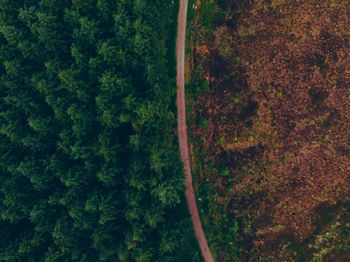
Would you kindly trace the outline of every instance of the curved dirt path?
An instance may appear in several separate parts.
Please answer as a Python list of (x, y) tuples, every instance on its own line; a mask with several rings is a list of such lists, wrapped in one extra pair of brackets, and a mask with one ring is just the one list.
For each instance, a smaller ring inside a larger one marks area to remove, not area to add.
[(180, 0), (180, 6), (178, 20), (177, 47), (176, 45), (177, 61), (177, 84), (178, 88), (177, 93), (178, 126), (178, 135), (181, 158), (184, 166), (186, 190), (185, 194), (192, 220), (196, 235), (201, 251), (202, 255), (206, 262), (214, 262), (214, 259), (209, 249), (206, 237), (203, 230), (199, 215), (194, 192), (192, 185), (192, 180), (191, 167), (189, 157), (187, 134), (186, 114), (185, 99), (184, 66), (185, 68), (185, 51), (186, 29), (187, 14), (188, 4), (188, 0)]

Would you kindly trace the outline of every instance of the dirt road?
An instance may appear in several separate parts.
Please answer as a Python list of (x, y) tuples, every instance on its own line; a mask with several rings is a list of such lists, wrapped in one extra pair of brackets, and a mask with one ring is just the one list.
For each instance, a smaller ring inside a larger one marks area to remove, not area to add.
[(180, 0), (180, 5), (178, 21), (177, 46), (176, 45), (177, 61), (177, 84), (178, 88), (177, 93), (178, 126), (178, 134), (181, 157), (183, 163), (186, 180), (186, 198), (199, 245), (203, 256), (206, 262), (213, 262), (214, 259), (209, 249), (206, 237), (203, 230), (199, 215), (194, 192), (192, 185), (192, 180), (191, 167), (189, 157), (187, 134), (186, 114), (185, 97), (184, 66), (185, 68), (185, 54), (186, 26), (187, 16), (188, 0)]

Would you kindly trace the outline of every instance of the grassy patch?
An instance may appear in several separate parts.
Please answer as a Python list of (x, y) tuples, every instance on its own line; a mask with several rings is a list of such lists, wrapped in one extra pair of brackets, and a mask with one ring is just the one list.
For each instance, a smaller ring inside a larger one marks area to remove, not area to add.
[[(218, 192), (217, 184), (220, 179), (229, 179), (230, 170), (227, 166), (223, 166), (212, 160), (208, 160), (206, 152), (201, 143), (201, 138), (191, 136), (191, 128), (189, 128), (190, 142), (193, 146), (192, 157), (193, 155), (192, 168), (198, 206), (203, 226), (212, 252), (218, 261), (223, 255), (227, 261), (240, 261), (240, 255), (242, 248), (240, 234), (240, 225), (239, 221), (234, 219), (229, 211), (230, 197), (227, 195), (223, 195)], [(187, 54), (190, 60), (191, 58), (196, 39), (195, 35), (197, 31), (204, 28), (207, 32), (209, 36), (215, 28), (215, 24), (224, 19), (226, 13), (222, 7), (222, 1), (204, 0), (200, 1), (190, 0), (188, 19), (188, 41)], [(194, 107), (198, 95), (204, 92), (208, 92), (210, 88), (210, 82), (203, 79), (199, 66), (195, 64), (192, 69), (190, 82), (186, 85), (187, 99), (187, 106), (189, 126), (195, 125), (200, 128), (204, 129), (208, 128), (209, 122), (207, 118), (197, 113)], [(193, 8), (196, 2), (198, 5), (199, 9)]]

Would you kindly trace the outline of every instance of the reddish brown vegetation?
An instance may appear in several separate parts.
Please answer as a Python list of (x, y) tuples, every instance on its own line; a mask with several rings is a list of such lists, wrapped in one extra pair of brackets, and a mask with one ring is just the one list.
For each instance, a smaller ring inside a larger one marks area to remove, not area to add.
[(271, 254), (274, 259), (287, 259), (283, 245), (288, 241), (302, 242), (310, 239), (315, 231), (320, 208), (325, 207), (330, 210), (339, 204), (350, 202), (350, 30), (350, 2), (340, 0), (272, 0), (268, 1), (258, 0), (241, 17), (238, 28), (234, 31), (226, 26), (218, 28), (208, 56), (201, 59), (203, 69), (213, 77), (210, 91), (199, 98), (198, 112), (208, 118), (208, 129), (197, 129), (195, 133), (202, 138), (202, 143), (209, 152), (208, 158), (215, 158), (231, 167), (231, 175), (235, 177), (233, 184), (226, 184), (227, 188), (234, 188), (232, 206), (244, 220), (256, 220), (254, 245), (258, 251)]

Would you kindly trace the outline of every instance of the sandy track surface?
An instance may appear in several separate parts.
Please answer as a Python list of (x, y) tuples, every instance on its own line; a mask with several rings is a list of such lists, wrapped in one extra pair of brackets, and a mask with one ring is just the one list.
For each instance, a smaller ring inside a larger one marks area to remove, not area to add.
[(203, 230), (199, 215), (194, 192), (192, 185), (192, 178), (187, 135), (186, 113), (185, 98), (185, 87), (184, 74), (185, 60), (186, 26), (187, 16), (188, 0), (180, 0), (180, 6), (178, 20), (177, 47), (176, 45), (177, 61), (177, 84), (178, 88), (177, 93), (178, 126), (178, 135), (181, 157), (183, 163), (186, 180), (186, 198), (191, 216), (196, 235), (201, 251), (203, 258), (208, 262), (215, 261), (210, 251), (205, 234)]

